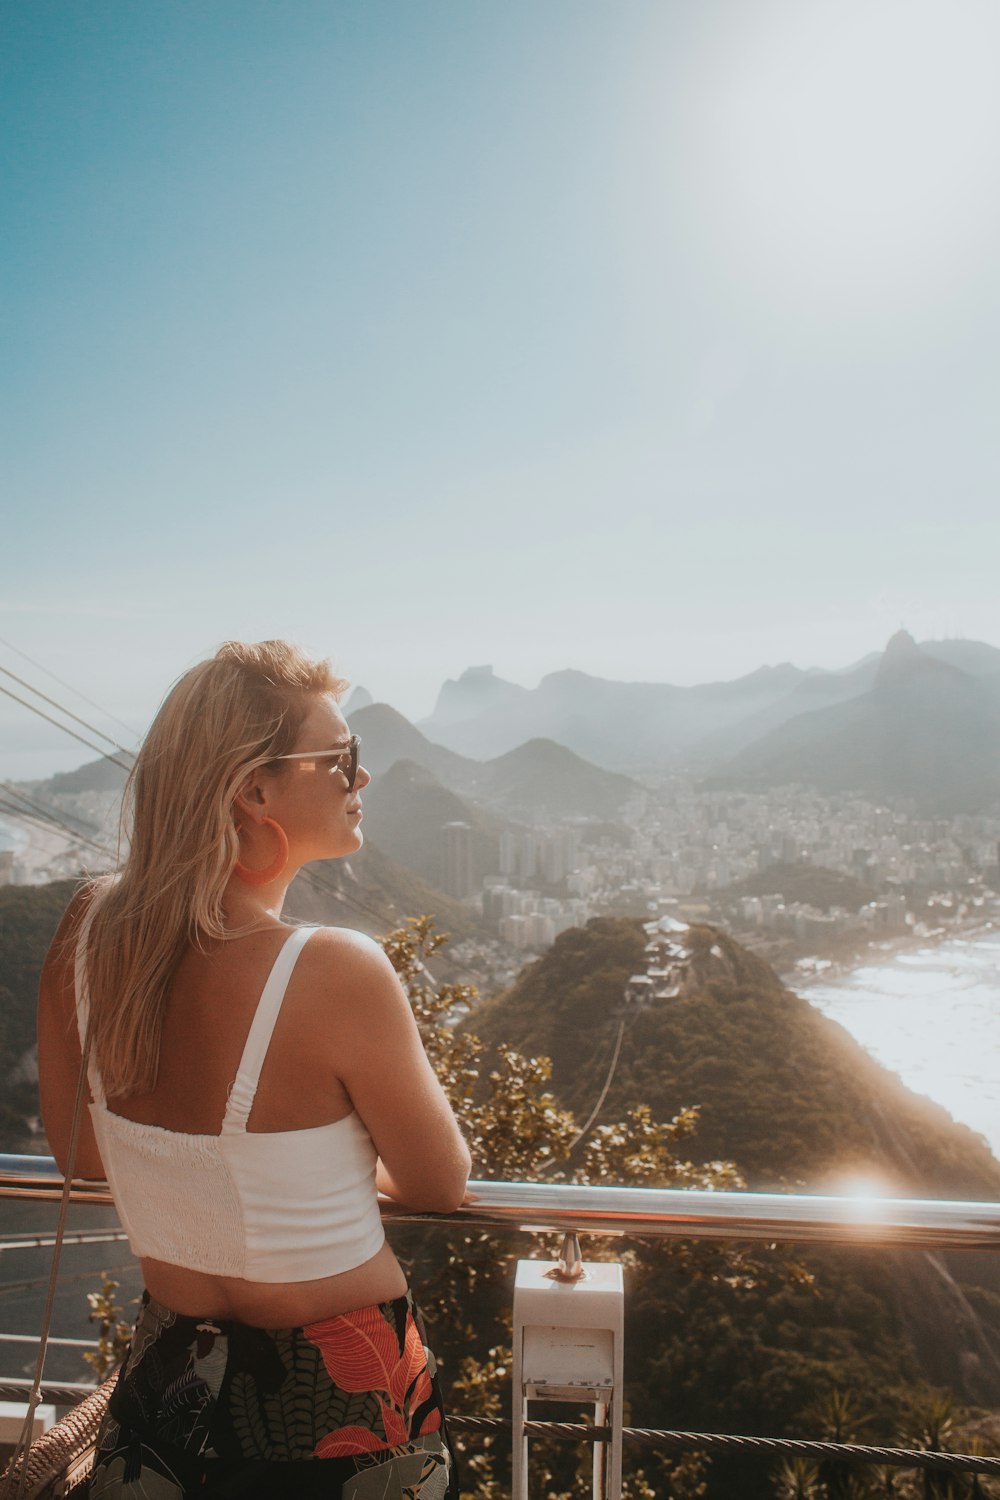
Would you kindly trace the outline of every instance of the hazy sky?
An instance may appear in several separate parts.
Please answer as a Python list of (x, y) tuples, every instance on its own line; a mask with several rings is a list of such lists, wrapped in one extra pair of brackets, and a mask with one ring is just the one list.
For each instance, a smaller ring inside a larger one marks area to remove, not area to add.
[[(993, 0), (451, 0), (167, 0), (7, 0), (0, 9), (3, 541), (0, 553), (0, 634), (141, 730), (169, 680), (225, 637), (296, 637), (414, 718), (429, 712), (441, 679), (482, 661), (526, 685), (567, 664), (606, 676), (685, 682), (737, 676), (769, 660), (838, 667), (879, 646), (903, 622), (919, 637), (963, 634), (999, 643), (1000, 189), (1000, 10)], [(39, 775), (87, 756), (16, 705), (0, 698), (0, 774)], [(2, 644), (0, 662), (60, 693)]]

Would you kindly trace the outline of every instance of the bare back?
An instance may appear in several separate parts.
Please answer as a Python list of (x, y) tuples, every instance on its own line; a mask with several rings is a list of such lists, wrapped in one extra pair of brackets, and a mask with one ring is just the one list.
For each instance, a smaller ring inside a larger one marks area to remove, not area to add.
[[(107, 1101), (113, 1111), (140, 1122), (196, 1134), (219, 1134), (230, 1088), (265, 980), (290, 930), (280, 926), (219, 946), (207, 955), (190, 948), (178, 967), (165, 1013), (157, 1085), (151, 1093)], [(153, 1297), (181, 1313), (216, 1315), (266, 1327), (297, 1326), (358, 1306), (391, 1299), (405, 1292), (406, 1278), (387, 1243), (370, 1262), (347, 1272), (314, 1281), (274, 1284), (219, 1277), (149, 1259), (141, 1261), (145, 1283)], [(336, 1051), (337, 1007), (335, 992), (324, 1008), (327, 1045), (320, 1045), (307, 1019), (316, 1012), (310, 982), (316, 978), (303, 959), (293, 972), (266, 1056), (247, 1127), (249, 1134), (305, 1130), (346, 1118), (355, 1106), (331, 1064)]]
[[(445, 1207), (435, 1176), (464, 1183), (468, 1159), (455, 1122), (423, 1054), (405, 997), (379, 949), (357, 933), (326, 928), (313, 935), (291, 977), (263, 1067), (247, 1127), (249, 1134), (306, 1130), (343, 1119), (356, 1108), (380, 1154), (378, 1186), (416, 1207)], [(170, 991), (163, 1024), (158, 1078), (151, 1092), (106, 1101), (115, 1114), (164, 1129), (195, 1134), (219, 1134), (230, 1089), (263, 985), (291, 929), (275, 924), (202, 953), (190, 948), (179, 963)], [(403, 1294), (406, 1279), (388, 1243), (370, 1260), (354, 1269), (313, 1281), (257, 1282), (208, 1274), (150, 1258), (141, 1261), (146, 1283), (154, 1298), (181, 1313), (232, 1318), (265, 1327), (298, 1325)], [(64, 1133), (65, 1097), (80, 1060), (74, 1028), (58, 1027), (72, 1001), (72, 980), (57, 938), (42, 981), (39, 1023), (43, 1108), (54, 1151)], [(93, 1162), (97, 1145), (86, 1131), (81, 1141), (81, 1163)]]

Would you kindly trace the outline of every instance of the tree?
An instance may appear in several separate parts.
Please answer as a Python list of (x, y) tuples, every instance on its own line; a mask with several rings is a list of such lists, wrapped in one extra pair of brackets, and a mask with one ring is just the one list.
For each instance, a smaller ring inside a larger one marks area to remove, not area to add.
[[(735, 1165), (724, 1160), (696, 1166), (681, 1155), (680, 1146), (697, 1128), (697, 1110), (684, 1109), (668, 1122), (655, 1120), (648, 1106), (636, 1105), (619, 1124), (596, 1126), (583, 1141), (575, 1115), (560, 1105), (549, 1089), (551, 1065), (546, 1057), (526, 1056), (503, 1044), (496, 1049), (496, 1063), (484, 1079), (481, 1075), (482, 1044), (476, 1036), (447, 1024), (458, 1006), (467, 1007), (479, 997), (473, 986), (435, 983), (426, 962), (446, 940), (423, 915), (384, 936), (382, 945), (407, 991), (426, 1050), (470, 1144), (474, 1174), (509, 1179), (733, 1189), (745, 1185)], [(421, 1300), (443, 1354), (443, 1365), (454, 1369), (450, 1398), (456, 1410), (492, 1416), (510, 1409), (510, 1261), (523, 1250), (523, 1241), (482, 1232), (448, 1232), (411, 1238), (413, 1264), (418, 1265)], [(754, 1254), (745, 1247), (664, 1240), (623, 1249), (620, 1241), (612, 1242), (614, 1255), (630, 1266), (630, 1299), (642, 1300), (644, 1284), (660, 1278), (664, 1264), (738, 1292), (783, 1269), (779, 1258), (769, 1253)], [(471, 1452), (459, 1439), (465, 1469), (476, 1482), (475, 1500), (497, 1500), (509, 1491), (506, 1445), (477, 1442)], [(532, 1444), (544, 1488), (555, 1500), (586, 1492), (563, 1445)], [(705, 1494), (704, 1460), (696, 1454), (660, 1466), (665, 1480), (654, 1493), (686, 1498)], [(649, 1491), (649, 1480), (635, 1467), (628, 1483), (637, 1500)], [(589, 1239), (587, 1258), (607, 1256), (607, 1242)], [(579, 1460), (589, 1473), (589, 1451)]]

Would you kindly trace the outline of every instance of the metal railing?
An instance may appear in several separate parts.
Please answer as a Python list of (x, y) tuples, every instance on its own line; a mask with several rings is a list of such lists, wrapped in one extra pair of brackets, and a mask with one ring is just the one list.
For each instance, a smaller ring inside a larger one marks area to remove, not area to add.
[[(469, 1183), (467, 1201), (453, 1213), (445, 1215), (416, 1212), (383, 1197), (380, 1201), (384, 1222), (442, 1222), (481, 1227), (652, 1237), (829, 1244), (933, 1250), (1000, 1250), (1000, 1203), (941, 1200), (595, 1186), (474, 1180)], [(52, 1157), (0, 1155), (0, 1198), (57, 1201), (64, 1181)], [(79, 1181), (73, 1183), (72, 1202), (112, 1205), (107, 1183)]]
[[(623, 1236), (819, 1244), (917, 1250), (1000, 1250), (1000, 1203), (968, 1201), (616, 1187), (475, 1180), (469, 1183), (467, 1201), (453, 1213), (444, 1215), (413, 1211), (385, 1197), (379, 1201), (384, 1222), (430, 1222), (482, 1228)], [(626, 1441), (666, 1452), (741, 1450), (788, 1457), (998, 1475), (1000, 1459), (991, 1456), (929, 1452), (747, 1436), (625, 1429)], [(0, 1198), (54, 1202), (61, 1196), (64, 1181), (52, 1157), (0, 1155)], [(604, 1428), (538, 1421), (526, 1424), (532, 1435), (601, 1443), (609, 1436)], [(71, 1202), (113, 1206), (107, 1183), (79, 1180), (72, 1182)], [(452, 1427), (463, 1432), (510, 1432), (511, 1421), (451, 1415)], [(45, 1387), (45, 1399), (66, 1404), (93, 1396), (93, 1387), (67, 1382)], [(0, 1393), (7, 1399), (23, 1397), (29, 1381), (0, 1381)]]

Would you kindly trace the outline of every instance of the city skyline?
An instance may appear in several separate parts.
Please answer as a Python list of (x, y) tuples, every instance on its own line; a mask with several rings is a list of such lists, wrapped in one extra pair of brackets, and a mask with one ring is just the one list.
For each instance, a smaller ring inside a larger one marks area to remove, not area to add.
[[(999, 643), (996, 404), (1000, 298), (992, 271), (1000, 246), (1000, 105), (992, 79), (1000, 16), (981, 0), (662, 5), (613, 9), (585, 0), (502, 7), (271, 5), (52, 1), (4, 8), (5, 339), (2, 360), (5, 544), (0, 554), (0, 636), (141, 732), (171, 680), (227, 637), (291, 636), (414, 720), (429, 714), (441, 682), (480, 662), (526, 687), (564, 666), (619, 680), (690, 683), (736, 679), (769, 662), (837, 670), (878, 649), (902, 625), (919, 640), (959, 636)], [(0, 728), (6, 775), (46, 774), (79, 762), (60, 733), (3, 698)], [(20, 657), (0, 645), (0, 664), (19, 672)]]

